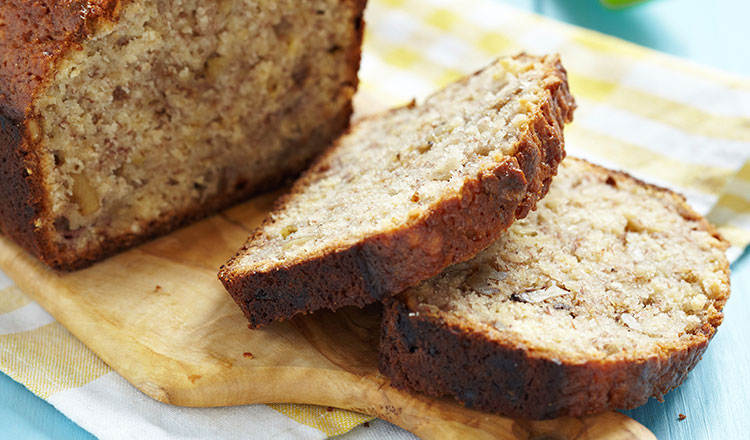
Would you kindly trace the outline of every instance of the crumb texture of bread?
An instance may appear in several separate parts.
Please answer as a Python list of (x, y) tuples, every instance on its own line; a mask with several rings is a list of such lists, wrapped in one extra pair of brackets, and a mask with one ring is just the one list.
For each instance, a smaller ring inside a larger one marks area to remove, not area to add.
[[(38, 13), (48, 26), (49, 36), (26, 32), (29, 44), (47, 54), (55, 62), (47, 72), (37, 66), (38, 54), (17, 55), (23, 48), (4, 55), (39, 81), (29, 82), (8, 63), (0, 72), (0, 93), (10, 96), (2, 109), (5, 118), (22, 127), (16, 149), (33, 152), (32, 166), (24, 166), (38, 203), (33, 231), (45, 245), (40, 257), (54, 267), (76, 267), (156, 233), (163, 232), (190, 218), (201, 216), (274, 185), (295, 174), (347, 127), (352, 97), (356, 89), (364, 1), (316, 0), (307, 2), (242, 0), (199, 1), (195, 0), (137, 0), (117, 2), (77, 2), (87, 13), (102, 16), (76, 22), (60, 4), (45, 10), (38, 0), (27, 6), (14, 0), (0, 9), (6, 28), (16, 31), (24, 26), (18, 22)], [(48, 47), (38, 42), (45, 38), (67, 39), (68, 44)], [(3, 214), (6, 232), (16, 218), (9, 208)]]
[(413, 104), (360, 121), (311, 167), (246, 245), (221, 271), (220, 277), (255, 326), (323, 307), (334, 309), (346, 305), (363, 305), (396, 293), (458, 261), (463, 261), (491, 242), (517, 218), (523, 217), (543, 197), (564, 153), (562, 126), (571, 119), (575, 104), (568, 90), (565, 72), (556, 56), (536, 57), (525, 54), (502, 58), (483, 70), (447, 86), (419, 104)]
[(413, 389), (433, 395), (451, 394), (469, 406), (517, 417), (544, 418), (567, 415), (578, 416), (616, 408), (633, 408), (678, 386), (699, 359), (723, 318), (721, 311), (729, 295), (729, 273), (725, 242), (704, 219), (689, 208), (681, 196), (571, 157), (563, 162), (548, 194), (528, 217), (518, 221), (498, 240), (471, 260), (447, 268), (440, 274), (402, 293), (388, 304), (384, 318), (380, 367), (396, 387)]

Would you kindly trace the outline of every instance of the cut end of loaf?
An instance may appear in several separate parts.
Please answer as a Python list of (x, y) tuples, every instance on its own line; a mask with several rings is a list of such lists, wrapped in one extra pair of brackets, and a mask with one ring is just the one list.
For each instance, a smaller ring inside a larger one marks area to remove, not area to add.
[[(630, 408), (644, 403), (651, 396), (659, 397), (679, 384), (699, 359), (722, 319), (721, 310), (729, 295), (728, 263), (724, 252), (727, 246), (715, 230), (677, 195), (580, 160), (566, 159), (547, 197), (540, 202), (538, 210), (513, 225), (498, 241), (469, 261), (448, 268), (439, 275), (403, 293), (386, 319), (381, 368), (393, 378), (394, 385), (437, 394), (447, 393), (483, 409), (524, 417), (553, 417), (563, 415), (582, 415), (614, 408)], [(441, 356), (457, 361), (455, 369), (443, 371), (439, 380), (429, 385), (422, 377), (428, 372), (412, 369), (417, 358), (427, 355), (426, 364), (439, 365)], [(479, 364), (466, 366), (471, 369), (485, 368), (476, 384), (457, 385), (463, 364), (467, 358)], [(467, 346), (451, 354), (437, 343), (448, 344), (447, 328), (453, 328), (455, 343), (465, 340)], [(479, 351), (490, 357), (490, 365), (474, 358)], [(414, 336), (416, 326), (423, 330), (419, 337)], [(421, 351), (432, 345), (431, 354)], [(499, 377), (509, 373), (512, 381)]]
[(237, 255), (220, 270), (220, 277), (253, 324), (259, 325), (323, 307), (335, 309), (347, 305), (362, 305), (396, 293), (454, 263), (465, 260), (493, 240), (517, 218), (525, 216), (544, 195), (564, 153), (562, 126), (571, 120), (575, 103), (568, 90), (566, 75), (557, 56), (535, 57), (524, 54), (500, 59), (496, 63), (433, 94), (424, 103), (406, 106), (360, 121), (311, 167)]
[(59, 267), (77, 267), (157, 232), (167, 230), (187, 219), (209, 213), (260, 190), (272, 187), (295, 173), (346, 127), (356, 86), (363, 2), (313, 1), (301, 5), (297, 2), (163, 0), (150, 2), (140, 0), (124, 3), (115, 20), (95, 27), (95, 32), (59, 62), (56, 73), (34, 102), (26, 123), (29, 140), (39, 152), (41, 181), (45, 188), (45, 211), (37, 217), (37, 231), (46, 233), (53, 256), (46, 255), (48, 262)]

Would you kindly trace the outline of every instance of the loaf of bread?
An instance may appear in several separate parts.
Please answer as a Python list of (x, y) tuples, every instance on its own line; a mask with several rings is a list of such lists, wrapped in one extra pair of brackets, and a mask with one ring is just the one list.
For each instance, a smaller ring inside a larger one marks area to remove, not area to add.
[(67, 0), (4, 0), (0, 5), (0, 230), (52, 267), (67, 269), (82, 267), (102, 257), (228, 205), (294, 175), (346, 128), (351, 110), (350, 100), (356, 88), (365, 0), (260, 1), (256, 0)]
[(565, 70), (556, 56), (537, 57), (524, 55), (503, 58), (488, 67), (433, 94), (422, 105), (410, 105), (362, 120), (340, 139), (297, 182), (244, 247), (220, 270), (220, 278), (254, 327), (319, 309), (372, 303), (440, 272), (444, 267), (469, 258), (493, 241), (517, 218), (522, 218), (543, 197), (564, 153), (562, 124), (571, 120), (575, 104), (568, 90)]
[(571, 158), (564, 161), (547, 197), (540, 202), (537, 211), (518, 221), (497, 241), (469, 261), (456, 265), (386, 302), (381, 338), (380, 369), (395, 387), (415, 390), (434, 396), (453, 395), (467, 406), (521, 418), (548, 418), (567, 415), (579, 416), (615, 408), (631, 408), (645, 403), (650, 396), (658, 398), (681, 383), (700, 358), (722, 320), (721, 311), (729, 295), (729, 265), (724, 253), (727, 245), (713, 227), (691, 209), (679, 195), (635, 180), (627, 175)]

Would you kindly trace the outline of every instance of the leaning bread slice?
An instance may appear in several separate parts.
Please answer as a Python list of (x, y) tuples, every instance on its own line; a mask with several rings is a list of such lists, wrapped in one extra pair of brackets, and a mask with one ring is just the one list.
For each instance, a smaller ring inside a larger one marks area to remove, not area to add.
[(433, 94), (421, 105), (414, 104), (362, 120), (330, 148), (295, 185), (237, 255), (220, 270), (220, 278), (254, 327), (321, 308), (335, 309), (347, 305), (365, 305), (398, 292), (441, 271), (446, 266), (469, 258), (496, 239), (515, 219), (523, 217), (545, 193), (564, 153), (562, 125), (571, 119), (575, 104), (569, 93), (565, 72), (557, 56), (536, 57), (523, 54), (500, 59), (490, 66)]
[(473, 408), (524, 418), (547, 418), (567, 415), (578, 416), (616, 408), (631, 408), (645, 403), (650, 396), (658, 398), (681, 383), (700, 358), (722, 320), (721, 311), (729, 295), (728, 262), (724, 253), (727, 246), (717, 232), (676, 194), (571, 157), (563, 163), (547, 197), (539, 203), (538, 210), (513, 225), (499, 240), (470, 260), (457, 265), (387, 301), (384, 313), (379, 370), (391, 378), (392, 385), (436, 396), (449, 394)]

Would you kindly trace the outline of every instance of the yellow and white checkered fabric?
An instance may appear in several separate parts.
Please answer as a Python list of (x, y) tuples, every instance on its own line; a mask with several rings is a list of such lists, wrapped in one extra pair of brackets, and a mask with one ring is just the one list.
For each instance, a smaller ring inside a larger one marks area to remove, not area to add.
[[(708, 216), (731, 243), (730, 258), (735, 259), (750, 242), (750, 80), (703, 68), (612, 38), (518, 11), (488, 0), (371, 0), (366, 14), (367, 26), (361, 73), (361, 90), (356, 99), (359, 107), (384, 108), (406, 102), (414, 97), (422, 98), (441, 85), (487, 64), (496, 56), (523, 50), (533, 53), (559, 52), (569, 73), (572, 91), (580, 104), (574, 122), (566, 131), (568, 153), (611, 167), (625, 169), (641, 179), (680, 191), (699, 212)], [(36, 304), (0, 275), (0, 369), (101, 438), (228, 438), (322, 438), (343, 434), (371, 418), (360, 414), (306, 405), (258, 405), (230, 408), (194, 409), (162, 405), (136, 391)], [(352, 438), (406, 438), (407, 434), (381, 422), (373, 422), (372, 428), (360, 428), (346, 435)]]

